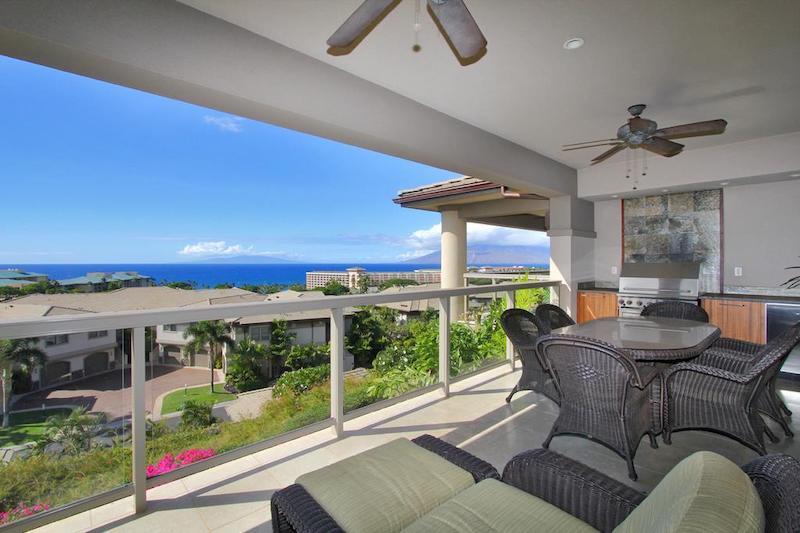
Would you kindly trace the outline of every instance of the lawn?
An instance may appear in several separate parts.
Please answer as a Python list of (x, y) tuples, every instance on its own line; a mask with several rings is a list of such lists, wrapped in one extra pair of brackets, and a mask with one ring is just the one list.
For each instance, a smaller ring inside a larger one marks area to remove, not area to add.
[(227, 401), (234, 400), (236, 396), (224, 390), (224, 383), (215, 383), (213, 394), (209, 385), (204, 385), (175, 391), (168, 394), (164, 397), (161, 410), (162, 415), (181, 411), (186, 400), (192, 400), (200, 402), (214, 404)]
[(29, 411), (10, 414), (10, 426), (7, 428), (0, 428), (0, 447), (10, 446), (38, 440), (43, 433), (46, 419), (57, 414), (67, 414), (72, 410), (69, 408), (50, 408), (52, 409)]

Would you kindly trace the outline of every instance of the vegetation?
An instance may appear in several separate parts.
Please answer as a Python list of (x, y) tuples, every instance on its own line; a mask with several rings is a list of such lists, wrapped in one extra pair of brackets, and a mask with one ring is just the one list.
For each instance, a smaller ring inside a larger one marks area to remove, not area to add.
[(288, 322), (284, 320), (276, 320), (272, 322), (270, 332), (270, 342), (268, 348), (270, 355), (275, 362), (282, 363), (288, 356), (292, 346), (292, 343), (296, 336), (294, 333), (289, 330)]
[(2, 400), (3, 418), (2, 427), (6, 429), (9, 425), (9, 405), (12, 389), (12, 375), (28, 374), (35, 366), (44, 366), (46, 358), (44, 352), (36, 346), (39, 339), (33, 338), (8, 340), (0, 338), (0, 382), (2, 386)]
[(240, 392), (258, 389), (267, 385), (262, 373), (262, 364), (271, 357), (270, 353), (264, 345), (249, 338), (245, 338), (238, 342), (228, 358), (226, 377), (226, 384), (233, 387)]
[(345, 340), (346, 349), (355, 357), (355, 367), (370, 367), (377, 354), (388, 347), (392, 339), (392, 334), (396, 329), (398, 315), (397, 311), (389, 308), (376, 306), (367, 306), (356, 312), (353, 317), (350, 331)]
[(186, 403), (193, 402), (207, 403), (211, 405), (235, 399), (236, 396), (226, 391), (223, 384), (215, 384), (213, 391), (206, 385), (173, 391), (165, 396), (162, 402), (161, 414), (164, 415), (183, 410)]
[(333, 296), (349, 294), (350, 292), (348, 288), (336, 280), (329, 280), (322, 288), (323, 293), (328, 296)]
[(290, 369), (295, 370), (322, 365), (326, 363), (330, 360), (330, 344), (318, 344), (296, 345), (292, 346), (285, 360), (285, 366)]
[(240, 288), (244, 290), (257, 293), (266, 295), (276, 293), (283, 290), (287, 287), (282, 284), (264, 284), (260, 285), (252, 284), (243, 284)]
[(162, 285), (172, 288), (186, 290), (193, 290), (197, 287), (197, 283), (190, 280), (187, 281), (162, 282)]
[(66, 454), (72, 455), (91, 450), (93, 438), (100, 433), (105, 418), (100, 415), (89, 414), (83, 406), (66, 414), (60, 413), (47, 419), (43, 434), (43, 439), (39, 444), (43, 446), (51, 443), (60, 445)]
[(184, 348), (184, 353), (188, 355), (194, 355), (204, 349), (207, 349), (210, 359), (210, 383), (211, 391), (214, 391), (214, 370), (217, 364), (221, 359), (223, 346), (233, 347), (234, 342), (230, 335), (231, 330), (230, 325), (223, 321), (201, 321), (190, 325), (185, 331), (183, 335), (184, 339), (191, 339)]
[(19, 412), (10, 414), (10, 422), (9, 427), (0, 429), (0, 447), (11, 446), (33, 441), (38, 441), (42, 439), (45, 429), (47, 419), (56, 414), (67, 414), (72, 410), (69, 408), (52, 408), (50, 409)]
[(284, 372), (276, 382), (273, 388), (273, 397), (277, 398), (290, 394), (299, 395), (308, 391), (313, 387), (321, 384), (329, 380), (330, 376), (330, 364), (325, 364), (319, 366)]
[(205, 428), (214, 424), (216, 420), (212, 413), (213, 411), (213, 403), (189, 399), (185, 401), (182, 407), (181, 420), (181, 427), (188, 428)]
[(60, 285), (57, 281), (51, 280), (41, 281), (25, 285), (21, 287), (0, 287), (0, 297), (16, 297), (25, 296), (33, 294), (52, 294), (68, 292), (65, 288)]
[(307, 291), (307, 289), (305, 285), (300, 283), (295, 283), (297, 284), (290, 284), (287, 289), (298, 292), (302, 292)]
[(384, 290), (388, 288), (395, 287), (415, 286), (419, 284), (416, 280), (397, 278), (393, 278), (382, 282), (379, 285), (379, 290)]

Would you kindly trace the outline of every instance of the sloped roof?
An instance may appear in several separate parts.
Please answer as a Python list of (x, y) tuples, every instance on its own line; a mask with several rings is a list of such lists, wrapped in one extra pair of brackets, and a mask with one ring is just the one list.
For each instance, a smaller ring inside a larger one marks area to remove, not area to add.
[(394, 201), (396, 203), (402, 203), (406, 202), (452, 195), (493, 189), (502, 187), (500, 185), (478, 178), (467, 176), (462, 177), (403, 190), (399, 191)]
[(136, 272), (90, 272), (83, 276), (61, 280), (58, 281), (60, 285), (73, 285), (96, 284), (114, 281), (127, 281), (139, 279), (152, 279), (148, 276), (142, 275)]
[[(432, 298), (430, 299), (418, 299), (400, 302), (395, 302), (380, 304), (378, 305), (404, 312), (421, 312), (427, 310), (439, 310), (439, 302), (438, 298)], [(401, 287), (391, 287), (379, 292), (382, 294), (387, 294), (408, 293), (411, 298), (415, 292), (431, 290), (440, 288), (440, 284), (425, 284), (423, 285), (412, 285)]]
[(31, 277), (48, 277), (44, 274), (29, 272), (17, 269), (5, 269), (0, 271), (0, 280), (5, 279), (23, 279)]

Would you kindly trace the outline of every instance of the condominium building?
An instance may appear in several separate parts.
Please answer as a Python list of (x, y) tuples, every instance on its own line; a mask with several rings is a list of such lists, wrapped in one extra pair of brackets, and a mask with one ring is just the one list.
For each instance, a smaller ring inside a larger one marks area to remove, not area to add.
[(412, 271), (398, 272), (369, 272), (365, 269), (360, 267), (352, 267), (342, 271), (311, 271), (306, 273), (306, 288), (310, 290), (323, 287), (330, 281), (334, 280), (351, 289), (358, 288), (365, 277), (370, 285), (376, 285), (392, 279), (400, 279), (411, 280), (421, 284), (441, 283), (441, 272), (437, 269), (420, 269)]
[(129, 272), (88, 272), (86, 275), (68, 279), (58, 280), (59, 285), (65, 288), (78, 292), (98, 292), (108, 290), (109, 287), (115, 286), (121, 288), (149, 287), (156, 285), (154, 281), (151, 277), (128, 271)]

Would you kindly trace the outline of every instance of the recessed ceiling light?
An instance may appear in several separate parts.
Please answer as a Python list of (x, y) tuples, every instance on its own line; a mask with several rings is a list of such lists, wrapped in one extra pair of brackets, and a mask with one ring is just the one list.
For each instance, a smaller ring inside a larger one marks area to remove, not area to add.
[(800, 177), (800, 173), (793, 173), (789, 175), (791, 176), (789, 177)]
[(663, 189), (662, 188), (662, 192), (669, 192), (669, 189), (665, 189), (667, 188)]
[(613, 195), (610, 197), (615, 199), (619, 197), (619, 196), (615, 194), (616, 195)]
[(726, 181), (724, 182), (720, 182), (720, 185), (722, 186), (726, 186), (730, 183)]
[(584, 39), (578, 37), (574, 37), (576, 38), (571, 38), (565, 41), (562, 47), (567, 50), (574, 50), (579, 48), (584, 45)]

